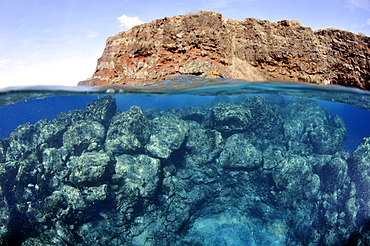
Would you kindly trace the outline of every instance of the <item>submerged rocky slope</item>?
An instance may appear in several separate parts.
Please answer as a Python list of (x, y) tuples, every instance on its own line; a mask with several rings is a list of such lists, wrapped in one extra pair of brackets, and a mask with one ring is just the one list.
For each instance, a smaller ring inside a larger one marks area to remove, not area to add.
[(313, 100), (293, 97), (289, 100), (278, 95), (241, 97), (232, 101), (227, 98), (218, 98), (214, 102), (198, 108), (190, 107), (185, 112), (175, 107), (164, 111), (154, 107), (144, 111), (135, 105), (125, 112), (118, 111), (113, 97), (97, 99), (87, 105), (85, 110), (75, 110), (59, 114), (56, 119), (39, 121), (34, 124), (23, 124), (13, 131), (8, 139), (0, 139), (0, 239), (4, 245), (191, 245), (291, 245), (338, 245), (346, 241), (352, 233), (359, 231), (364, 222), (370, 219), (368, 191), (370, 187), (369, 165), (370, 151), (370, 138), (366, 138), (353, 153), (346, 152), (341, 148), (347, 132), (340, 117), (330, 115)]
[(357, 35), (349, 32), (331, 28), (317, 31), (304, 27), (297, 21), (282, 20), (277, 23), (249, 18), (242, 21), (236, 21), (224, 18), (218, 13), (202, 11), (198, 13), (161, 19), (135, 27), (128, 31), (120, 33), (108, 39), (102, 56), (99, 60), (90, 85), (140, 83), (162, 80), (175, 75), (190, 74), (214, 78), (221, 77), (231, 79), (243, 79), (253, 81), (276, 80), (287, 80), (307, 82), (322, 84), (337, 84), (370, 90), (370, 38), (364, 35)]

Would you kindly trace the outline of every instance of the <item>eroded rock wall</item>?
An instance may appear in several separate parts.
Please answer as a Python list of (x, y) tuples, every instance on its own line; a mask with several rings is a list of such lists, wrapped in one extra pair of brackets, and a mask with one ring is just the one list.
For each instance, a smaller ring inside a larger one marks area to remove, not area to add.
[(99, 60), (90, 85), (140, 83), (162, 80), (174, 75), (189, 74), (214, 78), (221, 77), (231, 79), (243, 79), (253, 81), (276, 80), (286, 80), (308, 82), (322, 84), (337, 84), (356, 87), (370, 90), (370, 38), (363, 35), (357, 35), (349, 32), (331, 28), (317, 31), (303, 26), (297, 21), (282, 20), (276, 23), (263, 20), (248, 18), (242, 21), (236, 21), (224, 18), (218, 13), (202, 11), (198, 13), (161, 19), (135, 27), (128, 31), (120, 33), (108, 39), (102, 56)]

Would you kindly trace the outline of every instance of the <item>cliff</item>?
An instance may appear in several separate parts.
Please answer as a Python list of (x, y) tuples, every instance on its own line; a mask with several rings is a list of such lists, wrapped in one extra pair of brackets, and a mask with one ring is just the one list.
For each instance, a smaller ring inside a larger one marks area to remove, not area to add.
[(338, 84), (370, 90), (370, 38), (364, 35), (357, 35), (350, 32), (331, 28), (322, 30), (314, 31), (310, 28), (302, 26), (298, 21), (283, 20), (276, 23), (268, 21), (249, 18), (242, 21), (237, 21), (223, 18), (221, 14), (202, 10), (200, 13), (161, 19), (135, 27), (130, 30), (120, 33), (108, 39), (102, 56), (99, 60), (90, 85), (143, 83), (151, 81), (159, 81), (175, 75), (188, 74), (214, 78), (221, 77), (231, 79), (243, 79), (252, 81), (283, 80), (308, 82), (322, 84)]

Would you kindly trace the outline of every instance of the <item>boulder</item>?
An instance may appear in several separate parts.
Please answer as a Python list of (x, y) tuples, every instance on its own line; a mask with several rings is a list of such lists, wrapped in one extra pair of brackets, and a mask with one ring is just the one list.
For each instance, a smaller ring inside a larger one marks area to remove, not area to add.
[(93, 184), (95, 185), (103, 182), (107, 175), (112, 172), (112, 163), (113, 161), (111, 157), (105, 153), (95, 152), (84, 152), (81, 156), (73, 158), (70, 161), (67, 165), (71, 168), (70, 180), (73, 184), (77, 185), (81, 184), (85, 185), (89, 185)]
[(211, 115), (212, 123), (215, 129), (227, 135), (230, 135), (234, 133), (242, 132), (247, 130), (251, 122), (252, 115), (250, 110), (242, 106), (229, 103), (219, 103), (212, 108)]
[(85, 121), (78, 121), (69, 127), (67, 131), (63, 135), (63, 146), (73, 155), (79, 155), (85, 151), (90, 151), (102, 149), (103, 145), (105, 136), (105, 130), (104, 126), (100, 123), (96, 121), (87, 120)]
[(170, 116), (164, 116), (157, 118), (153, 119), (151, 123), (153, 128), (152, 130), (152, 134), (145, 148), (152, 156), (160, 158), (168, 158), (171, 154), (173, 150), (179, 149), (187, 136), (189, 127), (187, 122), (175, 116), (168, 115)]
[(7, 139), (0, 139), (0, 163), (1, 163), (5, 162), (6, 158), (6, 152), (9, 145), (9, 140)]
[(224, 149), (221, 153), (219, 158), (219, 162), (221, 166), (227, 169), (246, 170), (250, 171), (257, 169), (262, 166), (262, 152), (255, 147), (248, 141), (243, 134), (235, 134), (228, 138), (225, 144)]
[(106, 126), (108, 125), (112, 117), (115, 115), (117, 106), (116, 105), (116, 99), (112, 97), (108, 96), (106, 96), (106, 97), (94, 100), (86, 105), (86, 117), (92, 120), (97, 121)]
[(249, 97), (244, 100), (241, 105), (243, 106), (251, 112), (251, 119), (250, 128), (259, 136), (266, 138), (274, 138), (277, 136), (281, 135), (283, 121), (279, 113), (275, 108), (271, 105), (266, 97), (258, 96)]
[(134, 153), (142, 149), (149, 139), (150, 135), (150, 128), (149, 121), (142, 110), (142, 109), (136, 106), (132, 106), (128, 111), (122, 112), (118, 114), (113, 117), (108, 129), (107, 134), (105, 141), (105, 148), (107, 151), (111, 151), (115, 154)]

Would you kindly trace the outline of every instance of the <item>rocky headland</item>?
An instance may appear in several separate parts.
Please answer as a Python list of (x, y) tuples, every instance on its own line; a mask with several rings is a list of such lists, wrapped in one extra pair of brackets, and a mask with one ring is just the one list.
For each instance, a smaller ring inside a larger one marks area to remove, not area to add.
[(217, 13), (205, 11), (199, 13), (165, 18), (138, 26), (109, 38), (91, 81), (83, 85), (124, 84), (140, 84), (153, 81), (160, 81), (176, 75), (189, 74), (213, 78), (242, 79), (253, 81), (280, 80), (287, 81), (297, 81), (321, 84), (337, 84), (370, 90), (370, 38), (366, 36), (332, 28), (314, 31), (310, 28), (302, 26), (299, 21), (293, 21), (283, 20), (276, 23), (265, 20), (261, 20), (250, 18), (240, 21), (230, 20)]

